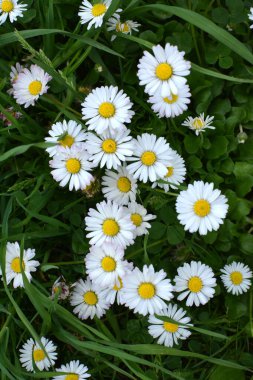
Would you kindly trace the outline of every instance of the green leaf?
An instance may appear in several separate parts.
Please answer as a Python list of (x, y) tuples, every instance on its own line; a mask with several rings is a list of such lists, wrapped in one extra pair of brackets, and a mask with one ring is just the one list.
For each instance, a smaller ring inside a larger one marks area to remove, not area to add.
[(245, 376), (244, 371), (240, 370), (239, 370), (217, 366), (214, 370), (210, 377), (210, 380), (223, 380), (227, 379), (232, 380), (245, 380)]
[(167, 231), (167, 238), (169, 243), (173, 245), (174, 245), (178, 244), (182, 242), (185, 236), (185, 232), (182, 226), (176, 225), (174, 226), (168, 226)]
[(253, 255), (253, 235), (248, 234), (244, 234), (240, 237), (241, 249), (244, 251), (248, 254)]
[(48, 145), (47, 143), (41, 142), (42, 143), (38, 143), (23, 145), (21, 145), (17, 147), (11, 149), (0, 156), (0, 162), (2, 162), (10, 158), (24, 153), (29, 149), (32, 147), (36, 147), (38, 148), (45, 149)]

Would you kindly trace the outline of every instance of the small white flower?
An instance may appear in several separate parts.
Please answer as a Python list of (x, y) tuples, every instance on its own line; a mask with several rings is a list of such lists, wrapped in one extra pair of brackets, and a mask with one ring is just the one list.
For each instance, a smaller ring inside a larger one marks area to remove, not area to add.
[(140, 236), (148, 233), (148, 229), (151, 228), (151, 224), (147, 222), (156, 218), (156, 216), (151, 214), (147, 214), (147, 210), (141, 205), (134, 202), (131, 203), (129, 203), (127, 209), (130, 214), (130, 217), (133, 224), (135, 228), (134, 233), (135, 236)]
[(100, 286), (92, 283), (88, 277), (85, 282), (81, 279), (77, 282), (71, 295), (70, 304), (75, 307), (73, 311), (82, 320), (90, 318), (93, 319), (95, 315), (100, 318), (104, 315), (107, 309), (111, 306), (107, 303), (106, 303), (104, 298), (101, 294), (101, 290)]
[(67, 299), (70, 293), (69, 287), (66, 282), (63, 276), (61, 276), (57, 278), (52, 287), (51, 297), (53, 300), (56, 296), (57, 294), (57, 298), (60, 300), (64, 300)]
[(172, 293), (173, 287), (169, 279), (166, 279), (167, 274), (162, 270), (155, 272), (153, 265), (148, 266), (144, 265), (142, 273), (137, 267), (129, 274), (128, 274), (122, 279), (123, 283), (123, 300), (126, 306), (133, 310), (135, 313), (137, 312), (143, 315), (154, 314), (165, 308), (167, 304), (162, 300), (170, 301), (173, 297)]
[(19, 73), (17, 78), (13, 84), (13, 95), (19, 105), (24, 105), (25, 109), (31, 105), (34, 106), (36, 100), (42, 95), (47, 92), (48, 88), (47, 83), (53, 78), (37, 65), (31, 65), (30, 69), (25, 68)]
[[(37, 366), (40, 371), (47, 370), (52, 366), (54, 366), (55, 362), (57, 358), (56, 347), (53, 342), (44, 337), (41, 338), (42, 348), (37, 341), (36, 343), (32, 338), (28, 339), (26, 343), (22, 347), (19, 351), (20, 351), (20, 361), (23, 367), (25, 367), (27, 371), (35, 372)], [(34, 369), (33, 365), (33, 361), (35, 362), (36, 366)]]
[(27, 4), (19, 4), (19, 0), (0, 0), (0, 25), (4, 23), (7, 20), (8, 16), (11, 23), (18, 20), (16, 19), (19, 17), (23, 17), (23, 12), (27, 10)]
[(124, 264), (123, 260), (124, 256), (124, 252), (123, 248), (116, 246), (111, 243), (104, 243), (102, 247), (91, 246), (89, 253), (86, 255), (85, 260), (86, 272), (89, 276), (93, 283), (102, 286), (100, 287), (114, 286), (115, 284), (120, 285), (119, 278), (124, 276), (125, 274)]
[(120, 205), (126, 205), (130, 202), (135, 202), (136, 198), (137, 185), (136, 181), (133, 177), (123, 165), (117, 169), (117, 173), (109, 170), (106, 170), (105, 176), (102, 177), (102, 191), (104, 195), (107, 199), (115, 202)]
[(190, 62), (184, 60), (184, 52), (179, 52), (177, 47), (167, 43), (164, 49), (161, 45), (157, 45), (152, 48), (154, 55), (145, 50), (143, 56), (139, 61), (137, 74), (140, 81), (140, 85), (145, 85), (145, 92), (151, 95), (157, 94), (166, 97), (171, 94), (177, 95), (179, 88), (186, 84), (185, 76), (189, 75), (190, 71)]
[(130, 263), (125, 260), (123, 263), (125, 272), (125, 274), (123, 277), (119, 277), (115, 283), (115, 284), (102, 290), (102, 294), (105, 298), (106, 302), (113, 305), (116, 299), (118, 305), (123, 305), (124, 303), (123, 290), (123, 279), (125, 275), (130, 274), (133, 269), (133, 263)]
[[(110, 31), (120, 32), (126, 34), (132, 34), (132, 30), (135, 31), (139, 31), (138, 27), (142, 25), (132, 20), (126, 20), (128, 21), (121, 22), (119, 13), (122, 12), (122, 9), (117, 9), (115, 13), (110, 17), (107, 23), (107, 30)], [(116, 37), (116, 35), (111, 36), (111, 41), (113, 41)]]
[[(21, 261), (21, 256), (20, 247), (17, 242), (13, 243), (8, 242), (6, 248), (6, 270), (5, 268), (6, 276), (6, 281), (8, 285), (13, 279), (13, 287), (15, 288), (20, 287), (24, 287), (23, 279), (22, 277), (21, 266), (22, 266), (24, 273), (30, 283), (32, 277), (30, 272), (35, 272), (40, 264), (37, 260), (32, 260), (35, 255), (35, 250), (29, 248), (23, 252), (22, 264)], [(2, 274), (2, 270), (0, 268), (0, 274)]]
[(96, 205), (97, 209), (89, 209), (87, 218), (85, 216), (86, 230), (90, 231), (87, 235), (88, 238), (91, 238), (90, 243), (91, 245), (102, 246), (106, 242), (113, 243), (123, 248), (134, 243), (133, 237), (133, 233), (134, 227), (130, 219), (130, 216), (126, 209), (122, 206), (117, 205), (115, 202), (108, 201), (108, 202), (104, 201)]
[(54, 169), (51, 173), (54, 179), (58, 182), (60, 186), (65, 187), (69, 182), (69, 189), (71, 192), (74, 188), (76, 190), (83, 189), (90, 184), (94, 179), (92, 175), (88, 172), (93, 168), (91, 164), (88, 160), (89, 156), (83, 144), (79, 146), (75, 146), (70, 148), (59, 147), (58, 152), (49, 163), (50, 167)]
[(196, 181), (192, 184), (189, 184), (187, 190), (181, 191), (176, 201), (176, 210), (178, 214), (177, 216), (181, 224), (184, 225), (184, 229), (189, 231), (191, 233), (198, 231), (202, 235), (206, 235), (208, 231), (216, 230), (217, 231), (225, 218), (228, 210), (227, 198), (221, 194), (220, 190), (213, 189), (214, 185), (213, 183), (205, 183), (202, 181)]
[(132, 156), (135, 146), (134, 139), (129, 135), (130, 131), (124, 127), (123, 129), (113, 132), (107, 131), (97, 136), (92, 133), (87, 133), (87, 149), (90, 155), (89, 160), (92, 161), (95, 167), (100, 164), (101, 168), (105, 166), (109, 169), (118, 169), (118, 167), (122, 165), (122, 162), (125, 162), (128, 157)]
[(202, 113), (197, 117), (193, 118), (190, 116), (181, 124), (184, 126), (189, 127), (189, 129), (194, 130), (196, 135), (198, 136), (201, 132), (205, 132), (205, 129), (215, 129), (215, 127), (210, 124), (213, 122), (214, 116), (207, 116), (205, 120), (204, 113)]
[[(24, 67), (18, 63), (17, 62), (15, 66), (11, 66), (10, 79), (10, 81), (13, 87), (13, 83), (15, 83), (18, 77), (19, 73), (21, 73), (23, 71)], [(12, 86), (7, 92), (9, 95), (13, 95), (14, 91)]]
[[(250, 13), (248, 14), (249, 20), (253, 21), (253, 7), (250, 8)], [(250, 28), (253, 28), (253, 25), (251, 25)]]
[(174, 291), (182, 293), (176, 298), (181, 301), (187, 297), (186, 304), (187, 306), (191, 306), (194, 304), (198, 306), (206, 304), (214, 295), (215, 291), (214, 289), (216, 285), (216, 280), (214, 277), (214, 273), (210, 267), (200, 262), (193, 261), (192, 260), (190, 264), (186, 263), (181, 267), (177, 269), (178, 274), (174, 280), (175, 282)]
[(61, 146), (65, 148), (67, 147), (69, 148), (76, 145), (78, 143), (86, 141), (86, 133), (82, 130), (82, 126), (75, 121), (71, 120), (69, 121), (63, 120), (63, 122), (58, 122), (53, 124), (49, 132), (50, 137), (46, 137), (45, 140), (47, 142), (54, 143), (56, 146), (49, 146), (46, 150), (52, 158), (58, 151), (58, 147)]
[(111, 87), (106, 86), (104, 87), (96, 88), (87, 96), (82, 104), (82, 119), (87, 120), (88, 130), (95, 130), (99, 134), (107, 130), (114, 131), (118, 129), (122, 129), (125, 123), (130, 123), (134, 112), (130, 110), (133, 104), (130, 102), (130, 98), (121, 90), (119, 92), (118, 87), (110, 86)]
[(172, 93), (167, 96), (163, 96), (160, 94), (155, 95), (149, 98), (148, 102), (152, 104), (152, 109), (158, 116), (160, 118), (164, 117), (169, 118), (173, 118), (181, 114), (188, 109), (188, 104), (190, 103), (190, 99), (191, 95), (189, 85), (182, 85), (178, 90), (177, 94)]
[(149, 317), (148, 321), (150, 325), (148, 328), (149, 334), (155, 338), (159, 338), (157, 342), (159, 344), (163, 344), (168, 347), (172, 347), (174, 344), (178, 344), (178, 340), (184, 340), (188, 338), (192, 333), (187, 329), (193, 324), (189, 324), (190, 318), (185, 316), (186, 312), (181, 308), (176, 305), (169, 304), (166, 309), (164, 309), (156, 313), (158, 315), (162, 317), (166, 317), (170, 318), (174, 321), (172, 322), (163, 321), (152, 315)]
[(153, 134), (144, 133), (140, 136), (137, 136), (137, 140), (135, 140), (134, 152), (132, 157), (127, 159), (130, 161), (136, 161), (126, 166), (131, 175), (132, 173), (134, 178), (139, 179), (145, 183), (149, 180), (153, 182), (160, 178), (162, 178), (166, 175), (167, 171), (167, 167), (172, 159), (172, 150), (169, 145), (163, 137), (158, 138)]
[(248, 266), (240, 262), (236, 262), (234, 261), (229, 265), (225, 265), (224, 269), (220, 269), (222, 273), (221, 278), (228, 292), (233, 294), (234, 295), (238, 295), (248, 291), (248, 290), (251, 285), (251, 279), (253, 275), (252, 272)]
[(185, 178), (186, 170), (185, 163), (183, 159), (177, 152), (173, 151), (172, 152), (172, 158), (170, 163), (168, 167), (167, 168), (167, 174), (161, 179), (163, 182), (155, 182), (152, 184), (152, 188), (158, 186), (168, 192), (170, 188), (175, 189), (183, 182)]
[(103, 0), (99, 3), (97, 3), (93, 5), (88, 1), (87, 0), (83, 0), (81, 5), (78, 14), (81, 18), (81, 24), (89, 23), (87, 27), (88, 31), (93, 25), (97, 28), (102, 26), (104, 16), (108, 9), (111, 3), (111, 0)]
[(65, 365), (61, 365), (61, 367), (56, 369), (56, 372), (64, 372), (68, 373), (65, 375), (57, 376), (53, 377), (53, 380), (83, 380), (91, 376), (91, 375), (87, 373), (88, 369), (88, 367), (83, 364), (81, 364), (78, 359), (77, 361), (74, 360), (69, 363)]

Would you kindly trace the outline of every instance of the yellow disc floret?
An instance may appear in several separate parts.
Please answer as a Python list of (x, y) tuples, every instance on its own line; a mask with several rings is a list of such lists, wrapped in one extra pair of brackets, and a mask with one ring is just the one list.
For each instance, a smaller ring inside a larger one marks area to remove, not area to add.
[(147, 282), (145, 282), (141, 284), (138, 289), (138, 294), (139, 294), (141, 298), (145, 299), (149, 299), (153, 298), (156, 292), (155, 286), (151, 283)]
[(102, 146), (102, 150), (106, 153), (110, 153), (108, 154), (114, 153), (117, 149), (117, 145), (115, 141), (116, 140), (111, 139), (107, 139), (103, 141)]
[(240, 285), (242, 283), (243, 279), (242, 273), (238, 271), (235, 271), (230, 274), (230, 278), (233, 284), (236, 285)]
[(115, 270), (116, 266), (116, 261), (111, 257), (108, 256), (104, 257), (101, 261), (101, 267), (102, 267), (104, 271), (109, 272), (111, 272)]
[(192, 124), (194, 128), (198, 130), (203, 128), (205, 124), (203, 120), (200, 118), (198, 117), (194, 119)]
[(133, 213), (132, 215), (131, 213), (131, 220), (136, 227), (139, 227), (142, 223), (143, 220), (141, 215), (137, 213)]
[(167, 80), (171, 77), (173, 73), (171, 65), (170, 65), (167, 63), (160, 63), (156, 68), (155, 73), (157, 77), (158, 78), (163, 81), (166, 80)]
[(105, 118), (110, 118), (114, 116), (115, 114), (115, 107), (112, 103), (108, 102), (103, 102), (99, 107), (98, 111), (100, 115), (101, 116)]
[(126, 177), (120, 177), (117, 182), (117, 186), (120, 191), (126, 193), (130, 191), (131, 189), (131, 181)]
[(71, 158), (66, 161), (66, 168), (68, 172), (72, 174), (76, 174), (80, 171), (81, 167), (81, 163), (78, 159), (74, 158)]
[(156, 154), (154, 152), (150, 151), (145, 151), (141, 156), (141, 161), (144, 165), (149, 166), (153, 165), (155, 162), (157, 158), (156, 159)]
[(202, 281), (198, 276), (193, 276), (195, 277), (191, 277), (188, 282), (188, 287), (191, 292), (197, 293), (201, 290), (203, 286), (203, 282)]
[(119, 280), (119, 285), (115, 284), (113, 288), (113, 290), (118, 291), (122, 289), (123, 285), (122, 279), (120, 277), (118, 278)]
[(64, 379), (65, 380), (79, 380), (79, 375), (77, 374), (69, 374), (65, 376)]
[(167, 177), (171, 177), (172, 176), (174, 172), (174, 168), (172, 167), (167, 167), (167, 174), (165, 175), (166, 179)]
[(7, 12), (7, 13), (11, 12), (14, 8), (13, 2), (10, 0), (3, 0), (2, 3), (1, 7), (3, 12)]
[(178, 330), (179, 326), (178, 324), (168, 322), (164, 322), (163, 326), (166, 331), (171, 333), (175, 333)]
[(83, 299), (85, 303), (91, 306), (93, 306), (97, 304), (98, 300), (96, 293), (92, 291), (88, 291), (83, 295)]
[(178, 95), (172, 94), (172, 96), (170, 100), (168, 97), (165, 97), (163, 98), (164, 102), (168, 103), (166, 104), (171, 104), (175, 103), (178, 99)]
[(73, 144), (75, 140), (74, 139), (71, 135), (67, 134), (63, 137), (61, 138), (63, 139), (58, 140), (59, 144), (64, 147), (71, 147)]
[(120, 229), (120, 228), (117, 222), (113, 219), (106, 219), (103, 224), (102, 228), (105, 235), (113, 237), (115, 236), (119, 233)]
[(93, 6), (91, 11), (93, 16), (96, 17), (102, 16), (106, 11), (107, 9), (105, 4), (101, 3), (97, 4), (93, 5)]
[(35, 349), (33, 352), (33, 357), (35, 362), (38, 362), (44, 360), (46, 356), (45, 355), (44, 351), (41, 349)]
[(42, 85), (41, 81), (35, 80), (30, 83), (28, 88), (31, 95), (36, 96), (41, 93)]
[[(11, 263), (11, 269), (16, 273), (21, 273), (20, 257), (17, 257), (13, 259)], [(23, 260), (22, 262), (22, 267), (24, 271), (25, 269), (25, 264)]]
[(204, 199), (197, 200), (194, 204), (193, 208), (196, 215), (200, 217), (204, 217), (208, 215), (209, 214), (211, 210), (211, 206), (209, 202), (208, 201)]

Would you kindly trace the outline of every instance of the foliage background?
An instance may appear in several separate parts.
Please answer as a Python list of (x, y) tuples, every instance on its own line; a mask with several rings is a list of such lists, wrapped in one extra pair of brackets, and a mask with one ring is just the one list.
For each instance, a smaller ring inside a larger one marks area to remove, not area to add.
[[(175, 209), (175, 196), (151, 189), (149, 185), (140, 184), (139, 200), (152, 213), (158, 215), (147, 238), (138, 238), (135, 245), (127, 249), (126, 257), (140, 267), (145, 263), (152, 263), (157, 270), (163, 268), (172, 279), (177, 268), (186, 261), (199, 260), (212, 267), (217, 277), (221, 267), (235, 260), (253, 266), (253, 221), (251, 212), (253, 179), (252, 152), (253, 100), (252, 93), (253, 73), (252, 36), (247, 15), (252, 2), (237, 0), (124, 1), (113, 0), (109, 13), (120, 7), (124, 7), (124, 17), (133, 19), (141, 23), (140, 33), (134, 37), (119, 35), (113, 44), (105, 28), (87, 31), (86, 26), (81, 26), (77, 15), (80, 0), (26, 0), (30, 8), (15, 25), (6, 22), (0, 29), (0, 111), (10, 118), (13, 126), (7, 127), (0, 122), (0, 174), (2, 245), (1, 263), (3, 268), (5, 257), (5, 245), (7, 241), (21, 241), (25, 248), (34, 247), (41, 264), (32, 284), (27, 283), (24, 290), (14, 290), (3, 282), (0, 286), (1, 297), (0, 310), (0, 368), (2, 379), (51, 378), (51, 373), (28, 374), (21, 368), (18, 358), (18, 348), (27, 338), (45, 335), (57, 342), (59, 354), (58, 365), (77, 358), (89, 366), (93, 379), (226, 379), (234, 380), (253, 379), (253, 364), (252, 343), (253, 329), (252, 318), (253, 298), (252, 289), (245, 295), (237, 297), (228, 295), (219, 281), (214, 298), (205, 306), (189, 308), (188, 312), (196, 328), (190, 338), (177, 348), (170, 349), (155, 345), (147, 332), (147, 318), (135, 315), (123, 307), (113, 306), (102, 320), (80, 322), (73, 314), (69, 304), (50, 300), (51, 286), (58, 276), (63, 275), (70, 284), (85, 276), (83, 259), (89, 245), (85, 237), (83, 220), (88, 210), (103, 198), (100, 191), (90, 200), (81, 192), (70, 192), (59, 187), (50, 174), (44, 140), (52, 124), (65, 118), (81, 122), (80, 105), (90, 88), (103, 85), (117, 85), (127, 93), (135, 104), (134, 108), (136, 113), (130, 128), (133, 136), (146, 132), (166, 137), (171, 145), (186, 161), (187, 183), (198, 180), (213, 182), (229, 199), (229, 214), (220, 230), (202, 237), (186, 233), (177, 221)], [(186, 58), (195, 64), (189, 78), (192, 100), (188, 112), (173, 120), (158, 119), (151, 110), (136, 75), (138, 61), (144, 49), (159, 43), (164, 46), (168, 41), (186, 52)], [(10, 66), (17, 62), (38, 64), (53, 76), (49, 91), (31, 108), (24, 110), (8, 95)], [(201, 112), (214, 116), (216, 129), (205, 132), (202, 139), (180, 125), (186, 116)], [(237, 138), (240, 124), (249, 137), (244, 144), (239, 144)], [(6, 110), (11, 105), (24, 116), (16, 121)], [(102, 65), (102, 73), (98, 72), (96, 64)], [(97, 177), (101, 178), (102, 170), (97, 170)]]

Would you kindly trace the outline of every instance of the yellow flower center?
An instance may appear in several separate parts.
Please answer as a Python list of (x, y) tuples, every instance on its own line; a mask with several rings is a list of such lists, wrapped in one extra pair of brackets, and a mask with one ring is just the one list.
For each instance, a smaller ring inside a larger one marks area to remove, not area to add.
[(103, 141), (102, 146), (102, 150), (107, 153), (115, 153), (115, 152), (117, 149), (117, 145), (115, 141), (116, 140), (111, 139), (107, 139)]
[(69, 173), (74, 174), (78, 173), (79, 172), (81, 168), (81, 164), (79, 160), (75, 158), (71, 158), (66, 161), (66, 168)]
[(165, 330), (171, 333), (175, 333), (178, 330), (179, 326), (178, 324), (168, 322), (164, 322), (163, 326)]
[(120, 191), (126, 193), (130, 191), (131, 189), (131, 181), (126, 177), (120, 177), (117, 182), (117, 186)]
[(121, 32), (121, 22), (118, 22), (116, 25), (115, 29), (117, 32)]
[(155, 162), (157, 158), (156, 159), (156, 154), (154, 152), (150, 151), (148, 151), (144, 152), (141, 156), (141, 160), (144, 165), (149, 166), (153, 165)]
[(121, 25), (123, 26), (122, 31), (124, 33), (128, 33), (130, 29), (129, 30), (129, 26), (127, 22), (125, 22)]
[(8, 12), (8, 13), (12, 11), (14, 8), (13, 2), (10, 0), (3, 0), (2, 5), (2, 11), (4, 12)]
[(98, 17), (102, 15), (106, 12), (107, 8), (106, 8), (105, 4), (101, 3), (97, 4), (95, 4), (92, 8), (92, 14), (94, 17)]
[(172, 104), (176, 102), (178, 99), (178, 95), (172, 94), (172, 98), (170, 99), (167, 97), (165, 97), (163, 98), (164, 102), (169, 103), (167, 104)]
[(167, 167), (167, 174), (165, 175), (166, 179), (167, 177), (171, 177), (172, 176), (174, 172), (174, 168), (172, 167)]
[(104, 257), (101, 261), (101, 265), (104, 271), (109, 272), (111, 272), (115, 270), (116, 266), (116, 261), (111, 257), (108, 256)]
[[(11, 263), (11, 268), (14, 272), (18, 273), (22, 273), (21, 272), (20, 257), (17, 257), (13, 259)], [(24, 271), (25, 269), (25, 264), (23, 260), (22, 262), (22, 267)]]
[(68, 374), (65, 378), (65, 380), (78, 380), (79, 379), (79, 375), (75, 374), (71, 373), (73, 374)]
[(145, 282), (141, 284), (138, 289), (138, 294), (139, 294), (141, 298), (145, 299), (149, 299), (153, 298), (156, 292), (155, 286), (151, 283), (147, 282)]
[(161, 80), (167, 80), (171, 77), (173, 73), (172, 68), (168, 63), (160, 63), (156, 68), (155, 72), (157, 77)]
[(203, 120), (202, 119), (197, 117), (197, 118), (194, 119), (192, 125), (193, 123), (193, 127), (198, 130), (203, 128), (204, 124)]
[(233, 284), (236, 285), (240, 285), (242, 283), (243, 279), (242, 273), (237, 271), (235, 271), (230, 274), (230, 278)]
[(101, 116), (105, 118), (110, 118), (114, 116), (115, 112), (115, 107), (112, 103), (108, 102), (103, 102), (99, 107), (98, 111), (100, 115)]
[(93, 306), (97, 304), (98, 300), (96, 293), (92, 291), (88, 291), (83, 295), (83, 299), (85, 303), (91, 306)]
[(30, 83), (28, 88), (31, 95), (35, 96), (39, 94), (40, 93), (42, 88), (42, 84), (41, 81), (35, 80)]
[(120, 229), (118, 223), (113, 219), (106, 219), (103, 224), (103, 226), (102, 228), (105, 235), (110, 236), (115, 236), (119, 233)]
[(133, 213), (132, 215), (131, 213), (131, 220), (136, 227), (139, 227), (142, 223), (143, 220), (141, 215), (137, 213)]
[(74, 139), (71, 135), (67, 134), (62, 138), (63, 139), (58, 140), (60, 145), (64, 147), (71, 147), (73, 144), (75, 140)]
[(33, 352), (33, 357), (35, 362), (37, 362), (41, 361), (46, 358), (44, 351), (41, 349), (35, 349)]
[(203, 287), (203, 283), (201, 279), (197, 276), (193, 276), (195, 277), (191, 277), (188, 282), (188, 287), (190, 291), (195, 293), (199, 292), (202, 288)]
[(119, 277), (118, 280), (119, 278), (119, 283), (120, 283), (118, 287), (117, 284), (114, 285), (113, 290), (118, 291), (122, 289), (123, 285), (122, 279)]
[(203, 199), (199, 199), (201, 200), (196, 201), (193, 206), (195, 214), (199, 216), (199, 217), (203, 217), (207, 216), (210, 212), (211, 208), (211, 206), (209, 202)]

